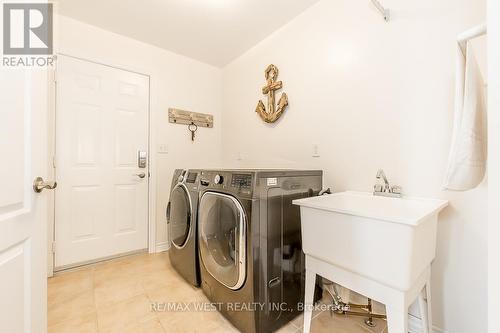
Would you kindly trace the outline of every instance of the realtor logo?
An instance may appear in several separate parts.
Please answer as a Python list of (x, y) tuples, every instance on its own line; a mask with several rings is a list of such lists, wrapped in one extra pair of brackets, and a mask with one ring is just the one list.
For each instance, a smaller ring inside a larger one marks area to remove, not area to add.
[(4, 55), (51, 55), (53, 51), (53, 4), (41, 3), (9, 3), (3, 5), (3, 51)]

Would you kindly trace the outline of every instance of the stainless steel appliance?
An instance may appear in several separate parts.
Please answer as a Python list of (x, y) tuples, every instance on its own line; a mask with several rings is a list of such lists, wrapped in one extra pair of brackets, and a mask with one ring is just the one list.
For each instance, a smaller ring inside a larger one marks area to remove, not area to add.
[(214, 170), (201, 172), (200, 181), (200, 196), (198, 222), (198, 241), (200, 257), (200, 269), (203, 291), (212, 302), (223, 304), (220, 308), (222, 313), (233, 325), (244, 333), (265, 332), (272, 332), (278, 329), (299, 314), (298, 303), (303, 300), (304, 290), (304, 255), (302, 251), (301, 238), (300, 211), (297, 206), (292, 205), (292, 200), (317, 195), (322, 187), (322, 171), (272, 170)]
[(187, 281), (195, 286), (200, 286), (200, 280), (197, 240), (197, 217), (199, 194), (199, 182), (200, 170), (176, 170), (174, 173), (169, 201), (167, 208), (167, 221), (171, 246), (169, 252), (170, 262), (177, 272)]

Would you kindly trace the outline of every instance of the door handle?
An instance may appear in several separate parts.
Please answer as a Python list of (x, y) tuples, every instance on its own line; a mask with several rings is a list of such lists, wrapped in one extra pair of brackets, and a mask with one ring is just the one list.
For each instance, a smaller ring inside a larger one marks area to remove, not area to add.
[(167, 206), (166, 212), (166, 216), (167, 224), (171, 223), (170, 222), (170, 216), (171, 206), (171, 202), (169, 202)]
[(33, 183), (33, 188), (34, 192), (39, 193), (43, 191), (45, 189), (53, 190), (54, 189), (57, 187), (57, 182), (53, 181), (54, 182), (45, 182), (42, 177), (36, 177)]
[(146, 175), (144, 174), (146, 173), (138, 173), (140, 174), (136, 174), (136, 176), (142, 179), (144, 179)]
[(279, 277), (277, 277), (272, 279), (268, 282), (269, 289), (270, 288), (272, 288), (279, 284), (280, 284), (281, 281)]

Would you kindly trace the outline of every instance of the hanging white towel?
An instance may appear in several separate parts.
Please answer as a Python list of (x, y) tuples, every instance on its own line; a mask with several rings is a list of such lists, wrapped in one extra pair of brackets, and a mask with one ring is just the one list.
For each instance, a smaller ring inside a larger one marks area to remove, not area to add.
[(485, 85), (470, 45), (466, 45), (466, 52), (465, 56), (457, 42), (456, 83), (454, 125), (452, 141), (447, 170), (443, 187), (448, 190), (463, 191), (472, 189), (478, 186), (484, 178), (486, 168), (487, 146), (486, 114)]

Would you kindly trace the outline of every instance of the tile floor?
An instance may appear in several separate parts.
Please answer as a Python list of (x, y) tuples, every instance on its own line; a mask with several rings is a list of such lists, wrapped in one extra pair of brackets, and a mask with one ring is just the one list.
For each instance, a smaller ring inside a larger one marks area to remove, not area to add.
[[(189, 285), (169, 265), (168, 255), (163, 253), (154, 255), (145, 254), (128, 257), (97, 264), (76, 270), (59, 274), (48, 280), (48, 317), (49, 333), (168, 333), (172, 332), (187, 333), (221, 332), (234, 333), (239, 332), (217, 312), (154, 312), (151, 308), (152, 302), (208, 302), (202, 291)], [(316, 333), (379, 333), (386, 332), (385, 321), (377, 321), (377, 327), (371, 330), (363, 324), (363, 318), (339, 316), (331, 317), (328, 311), (315, 311), (311, 332)], [(277, 332), (281, 333), (302, 332), (302, 315)]]

